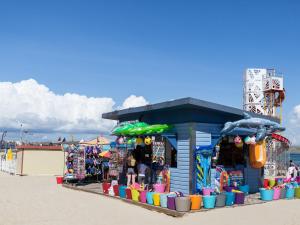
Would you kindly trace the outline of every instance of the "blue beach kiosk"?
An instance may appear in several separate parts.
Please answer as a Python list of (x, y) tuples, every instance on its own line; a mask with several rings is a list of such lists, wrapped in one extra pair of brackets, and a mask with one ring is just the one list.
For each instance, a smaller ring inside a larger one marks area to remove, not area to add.
[[(175, 100), (139, 107), (115, 111), (103, 114), (101, 118), (119, 121), (119, 123), (129, 121), (138, 121), (150, 124), (168, 124), (173, 125), (173, 129), (171, 133), (162, 134), (167, 141), (166, 145), (166, 160), (171, 165), (170, 170), (170, 191), (180, 191), (185, 194), (193, 194), (199, 192), (197, 173), (197, 161), (200, 157), (200, 153), (204, 151), (208, 161), (207, 166), (210, 166), (211, 157), (215, 154), (217, 144), (221, 141), (222, 137), (220, 132), (223, 128), (225, 123), (229, 121), (235, 121), (243, 119), (245, 111), (235, 108), (193, 98), (184, 98)], [(260, 186), (263, 175), (263, 169), (255, 169), (250, 166), (247, 154), (244, 153), (243, 179), (250, 187), (250, 192), (257, 192)], [(263, 118), (277, 122), (279, 122), (277, 119), (248, 112), (253, 117)], [(172, 159), (167, 150), (169, 145), (176, 152), (176, 159)], [(232, 135), (250, 135), (248, 130), (239, 132), (239, 134), (232, 133)], [(224, 156), (226, 159), (226, 152)]]

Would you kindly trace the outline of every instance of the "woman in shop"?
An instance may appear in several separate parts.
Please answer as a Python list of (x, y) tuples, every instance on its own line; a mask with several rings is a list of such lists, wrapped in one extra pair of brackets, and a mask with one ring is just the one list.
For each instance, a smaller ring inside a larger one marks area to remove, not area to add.
[(134, 155), (130, 154), (127, 159), (127, 186), (130, 186), (130, 184), (134, 185), (135, 184), (136, 174), (135, 172), (136, 160), (133, 156)]

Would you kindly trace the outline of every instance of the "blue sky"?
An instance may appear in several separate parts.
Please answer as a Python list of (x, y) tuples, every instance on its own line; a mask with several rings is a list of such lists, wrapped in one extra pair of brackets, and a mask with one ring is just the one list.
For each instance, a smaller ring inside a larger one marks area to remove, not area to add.
[(284, 107), (285, 123), (290, 117), (294, 107), (300, 104), (299, 90), (300, 76), (299, 60), (300, 56), (300, 1), (152, 1), (7, 1), (0, 4), (0, 81), (17, 82), (31, 78), (35, 79), (39, 84), (43, 84), (56, 94), (75, 93), (92, 97), (111, 97), (119, 106), (131, 94), (143, 96), (151, 103), (189, 96), (237, 107), (242, 106), (242, 74), (246, 67), (260, 67), (275, 68), (284, 74), (287, 97)]

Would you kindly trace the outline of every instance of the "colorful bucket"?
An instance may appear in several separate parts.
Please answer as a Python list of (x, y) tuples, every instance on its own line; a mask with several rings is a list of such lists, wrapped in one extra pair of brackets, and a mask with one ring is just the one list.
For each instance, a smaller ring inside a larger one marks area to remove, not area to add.
[(295, 188), (295, 196), (296, 198), (300, 198), (300, 187), (296, 187), (298, 188)]
[(226, 192), (226, 200), (225, 205), (228, 206), (232, 206), (234, 204), (235, 200), (235, 193), (231, 192)]
[(166, 208), (167, 208), (167, 198), (168, 194), (160, 194), (160, 203), (161, 207)]
[(202, 200), (202, 196), (200, 195), (190, 195), (191, 203), (191, 210), (199, 210), (201, 207)]
[(248, 195), (249, 193), (250, 188), (249, 185), (242, 185), (237, 188), (244, 193), (246, 194), (244, 195)]
[(132, 200), (136, 202), (140, 201), (139, 200), (139, 196), (140, 194), (138, 190), (134, 189), (132, 189), (131, 192), (132, 196)]
[(205, 196), (203, 196), (203, 204), (204, 208), (209, 209), (215, 208), (216, 198), (216, 196), (214, 195), (207, 196), (209, 195)]
[(164, 193), (165, 191), (165, 189), (166, 185), (164, 184), (155, 184), (153, 185), (154, 187), (155, 192), (160, 193)]
[(104, 194), (108, 194), (109, 192), (108, 188), (109, 189), (111, 185), (111, 184), (107, 182), (103, 182), (102, 184), (103, 192)]
[(260, 188), (260, 192), (261, 200), (266, 201), (272, 201), (273, 199), (274, 194), (274, 190), (270, 189), (270, 190), (264, 188)]
[(154, 193), (153, 196), (153, 205), (158, 206), (160, 206), (160, 193)]
[(130, 188), (126, 188), (125, 190), (126, 194), (126, 199), (132, 200), (132, 196), (131, 189)]
[(171, 195), (171, 194), (167, 196), (167, 208), (172, 210), (176, 210), (176, 206), (175, 201), (176, 195)]
[(286, 198), (289, 199), (293, 199), (295, 194), (295, 188), (287, 188), (286, 191)]
[(119, 186), (119, 196), (122, 198), (126, 198), (126, 191), (125, 191), (127, 187), (128, 186)]
[(119, 185), (115, 185), (113, 186), (114, 196), (119, 196)]
[(58, 176), (60, 177), (56, 177), (56, 183), (58, 184), (62, 184), (64, 179), (62, 178), (64, 177)]
[(235, 204), (244, 204), (245, 197), (245, 193), (241, 192), (237, 192), (236, 194), (235, 192)]
[(153, 205), (154, 201), (153, 203), (153, 196), (154, 192), (147, 192), (146, 196), (147, 202), (148, 204)]
[(274, 191), (273, 200), (277, 200), (281, 198), (280, 197), (281, 189), (279, 188), (275, 188), (273, 189)]
[(140, 194), (139, 199), (141, 203), (147, 203), (147, 197), (146, 199), (147, 191), (145, 190), (143, 191), (141, 191)]

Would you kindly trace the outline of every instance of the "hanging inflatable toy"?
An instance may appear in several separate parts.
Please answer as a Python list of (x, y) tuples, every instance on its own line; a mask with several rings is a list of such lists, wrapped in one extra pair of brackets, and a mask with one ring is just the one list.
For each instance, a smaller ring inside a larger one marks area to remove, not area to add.
[(145, 146), (146, 145), (151, 145), (152, 141), (152, 138), (148, 136), (144, 139)]
[(143, 139), (140, 137), (139, 136), (136, 140), (136, 144), (138, 145), (142, 145), (143, 143)]
[(265, 165), (266, 161), (266, 143), (264, 142), (261, 144), (250, 145), (249, 154), (250, 163), (251, 167), (256, 168), (258, 169), (263, 167)]
[(245, 144), (249, 145), (251, 143), (251, 139), (248, 135), (244, 140)]
[(236, 136), (234, 140), (235, 145), (236, 147), (241, 149), (243, 146), (243, 142), (240, 136)]

